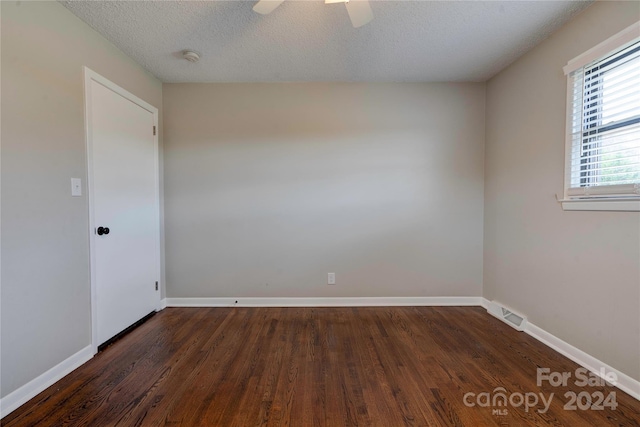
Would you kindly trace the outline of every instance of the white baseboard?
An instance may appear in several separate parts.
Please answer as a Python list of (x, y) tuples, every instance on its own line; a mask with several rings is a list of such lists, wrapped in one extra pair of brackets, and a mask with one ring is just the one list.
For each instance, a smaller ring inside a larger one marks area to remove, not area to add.
[(602, 369), (607, 373), (614, 373), (617, 377), (616, 387), (632, 396), (636, 399), (640, 400), (640, 382), (621, 372), (590, 355), (531, 323), (528, 323), (524, 332), (592, 372), (600, 377)]
[(310, 298), (166, 298), (166, 306), (171, 307), (229, 307), (233, 306), (244, 307), (344, 307), (367, 306), (481, 306), (481, 297), (323, 297), (312, 297)]
[(166, 308), (167, 306), (167, 299), (165, 298), (161, 300), (160, 303), (159, 309), (156, 311), (160, 311)]
[(93, 356), (92, 346), (89, 345), (29, 382), (6, 396), (0, 400), (0, 418), (4, 417), (68, 374), (92, 358)]
[[(608, 373), (615, 373), (617, 380), (616, 387), (632, 396), (636, 399), (640, 400), (640, 381), (636, 380), (608, 365), (594, 357), (546, 331), (532, 323), (528, 322), (525, 328), (524, 332), (566, 357), (597, 375), (601, 377), (601, 369)], [(481, 298), (481, 305), (487, 310), (490, 301), (485, 298)]]

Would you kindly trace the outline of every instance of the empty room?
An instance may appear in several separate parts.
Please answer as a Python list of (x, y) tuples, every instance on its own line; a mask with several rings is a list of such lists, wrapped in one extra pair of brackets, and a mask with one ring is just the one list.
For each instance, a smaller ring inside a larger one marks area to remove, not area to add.
[(384, 0), (110, 1), (0, 1), (0, 178), (0, 426), (18, 426), (640, 426), (640, 1), (388, 1)]

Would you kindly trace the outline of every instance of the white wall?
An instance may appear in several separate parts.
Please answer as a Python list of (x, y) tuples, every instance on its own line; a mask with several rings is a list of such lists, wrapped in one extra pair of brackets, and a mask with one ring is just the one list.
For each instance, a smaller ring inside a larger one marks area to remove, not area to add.
[(640, 213), (618, 212), (564, 212), (554, 198), (563, 194), (566, 81), (562, 68), (568, 61), (630, 25), (640, 17), (640, 2), (596, 2), (547, 40), (489, 81), (487, 87), (487, 116), (485, 184), (484, 298), (497, 300), (529, 316), (531, 322), (632, 377), (640, 380)]
[[(165, 114), (165, 183), (167, 296), (172, 297), (286, 297), (373, 296), (480, 296), (482, 267), (484, 84), (317, 84), (164, 84), (163, 91)], [(327, 272), (337, 273), (337, 286), (327, 286)]]
[[(86, 161), (85, 152), (82, 65), (87, 66), (157, 107), (162, 107), (161, 83), (57, 2), (1, 2), (2, 95), (1, 140), (2, 247), (1, 332), (1, 397), (5, 396), (90, 344), (91, 336), (89, 265), (88, 257), (88, 211), (86, 193)], [(82, 177), (85, 196), (76, 199), (70, 196), (70, 177)]]

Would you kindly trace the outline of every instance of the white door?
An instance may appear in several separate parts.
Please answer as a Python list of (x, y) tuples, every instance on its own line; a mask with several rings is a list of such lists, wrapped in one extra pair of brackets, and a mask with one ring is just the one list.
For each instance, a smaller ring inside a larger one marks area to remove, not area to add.
[(157, 110), (93, 72), (86, 69), (85, 78), (87, 102), (87, 134), (89, 165), (89, 182), (92, 236), (92, 304), (94, 328), (94, 349), (101, 344), (158, 308), (160, 293), (157, 289), (159, 278), (159, 223), (157, 138), (154, 134), (157, 120)]

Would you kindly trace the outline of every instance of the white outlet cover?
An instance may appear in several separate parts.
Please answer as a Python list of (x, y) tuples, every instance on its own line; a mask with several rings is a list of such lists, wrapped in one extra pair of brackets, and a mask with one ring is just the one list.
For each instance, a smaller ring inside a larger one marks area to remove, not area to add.
[(328, 284), (331, 285), (335, 285), (336, 283), (335, 273), (328, 273)]

